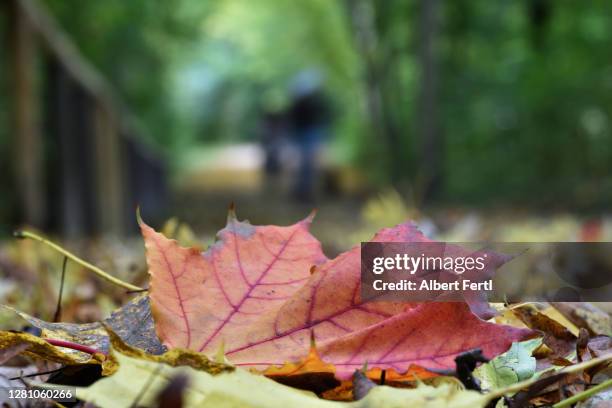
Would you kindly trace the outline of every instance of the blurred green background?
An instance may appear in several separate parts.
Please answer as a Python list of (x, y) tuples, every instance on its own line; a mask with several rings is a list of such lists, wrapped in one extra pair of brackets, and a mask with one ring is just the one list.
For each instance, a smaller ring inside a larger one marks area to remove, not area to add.
[[(244, 175), (262, 163), (260, 159), (228, 172), (226, 177), (214, 171), (218, 161), (249, 162), (251, 156), (260, 154), (262, 114), (283, 111), (292, 103), (291, 82), (300, 71), (313, 68), (320, 72), (333, 117), (324, 145), (325, 159), (318, 177), (324, 186), (314, 203), (346, 200), (358, 206), (373, 194), (392, 186), (413, 207), (454, 207), (477, 209), (498, 206), (543, 211), (553, 210), (598, 213), (607, 211), (612, 197), (612, 54), (612, 3), (597, 1), (574, 2), (545, 0), (508, 1), (308, 0), (177, 0), (173, 1), (135, 0), (45, 0), (39, 2), (84, 57), (108, 81), (139, 123), (139, 140), (161, 155), (170, 192), (164, 215), (177, 213), (190, 220), (201, 219), (200, 215), (183, 209), (197, 207), (196, 197), (239, 197), (252, 186), (263, 200), (257, 205), (266, 207), (266, 200), (288, 202), (289, 188), (277, 181), (260, 183), (261, 175)], [(1, 220), (6, 230), (25, 220), (14, 193), (11, 110), (11, 80), (9, 64), (0, 65), (0, 162)], [(10, 49), (10, 13), (3, 13), (2, 34)], [(36, 78), (43, 77), (44, 67), (39, 61)], [(226, 146), (242, 147), (237, 153)], [(10, 52), (1, 59), (10, 63)]]

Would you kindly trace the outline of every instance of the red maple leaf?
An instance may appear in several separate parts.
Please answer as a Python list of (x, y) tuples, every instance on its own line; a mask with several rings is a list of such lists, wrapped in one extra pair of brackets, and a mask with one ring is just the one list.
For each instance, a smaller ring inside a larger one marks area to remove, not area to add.
[[(168, 348), (181, 347), (212, 354), (222, 347), (228, 359), (236, 365), (262, 369), (300, 360), (308, 354), (312, 333), (322, 360), (335, 365), (338, 378), (345, 378), (367, 362), (370, 367), (405, 372), (413, 364), (428, 368), (453, 369), (455, 356), (470, 349), (481, 348), (486, 356), (491, 357), (507, 350), (511, 343), (529, 336), (531, 331), (486, 322), (473, 315), (465, 303), (432, 303), (414, 304), (360, 301), (360, 246), (355, 247), (329, 261), (323, 254), (320, 243), (308, 232), (311, 217), (289, 227), (269, 226), (255, 226), (238, 221), (231, 212), (226, 227), (218, 233), (219, 240), (204, 253), (192, 248), (183, 248), (143, 223), (141, 227), (145, 241), (149, 271), (151, 276), (150, 297), (157, 334)], [(429, 242), (411, 222), (394, 227), (381, 230), (372, 240), (380, 242)]]

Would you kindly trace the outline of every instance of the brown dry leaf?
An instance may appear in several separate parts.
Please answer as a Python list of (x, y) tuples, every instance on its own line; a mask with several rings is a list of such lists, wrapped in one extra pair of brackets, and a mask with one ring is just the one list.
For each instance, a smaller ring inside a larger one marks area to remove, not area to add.
[(55, 323), (47, 322), (29, 315), (23, 312), (4, 306), (5, 309), (12, 311), (28, 322), (31, 325), (41, 330), (39, 337), (46, 339), (53, 339), (62, 340), (95, 348), (105, 353), (108, 351), (108, 341), (103, 327), (98, 323), (75, 324), (73, 323)]
[(101, 322), (81, 324), (71, 323), (53, 323), (44, 321), (7, 306), (2, 307), (18, 315), (33, 326), (41, 330), (41, 337), (46, 338), (64, 340), (94, 348), (105, 353), (109, 351), (109, 342), (107, 333), (103, 326), (105, 324), (110, 326), (127, 344), (141, 349), (151, 354), (162, 354), (166, 349), (161, 344), (156, 336), (147, 295), (140, 295), (112, 313), (110, 317)]
[[(144, 360), (160, 363), (164, 363), (174, 367), (183, 366), (188, 366), (196, 370), (205, 371), (210, 374), (215, 375), (220, 373), (233, 371), (234, 367), (229, 365), (212, 361), (203, 354), (194, 351), (179, 348), (170, 350), (160, 355), (154, 355), (147, 353), (141, 349), (128, 345), (114, 332), (110, 326), (104, 326), (109, 337), (112, 351), (115, 351), (127, 356)], [(103, 375), (110, 375), (116, 372), (118, 368), (118, 363), (115, 355), (111, 352), (106, 360), (103, 364)]]
[(528, 326), (520, 319), (517, 316), (512, 310), (512, 307), (519, 307), (517, 306), (496, 306), (495, 308), (499, 313), (490, 320), (491, 321), (500, 324), (507, 325), (520, 328), (528, 328)]
[(595, 306), (587, 302), (554, 302), (550, 304), (569, 320), (573, 322), (577, 326), (589, 330), (591, 335), (601, 335), (612, 336), (612, 323), (609, 315)]
[(326, 391), (321, 394), (321, 396), (323, 399), (335, 401), (344, 401), (346, 402), (354, 400), (353, 395), (353, 384), (352, 380), (343, 380), (340, 385), (332, 389)]
[(335, 377), (336, 370), (333, 364), (326, 363), (320, 358), (313, 340), (308, 355), (300, 361), (287, 363), (281, 366), (270, 366), (261, 373), (280, 383), (297, 388), (308, 390), (321, 394), (323, 392), (339, 386), (340, 382)]
[(30, 346), (27, 342), (17, 343), (12, 345), (5, 348), (5, 347), (0, 348), (0, 365), (2, 365), (8, 361), (12, 358), (20, 354)]
[(552, 358), (564, 358), (575, 350), (576, 342), (576, 336), (570, 330), (554, 319), (541, 312), (533, 304), (527, 304), (513, 308), (512, 311), (522, 322), (530, 328), (544, 333), (544, 342), (552, 351)]
[(589, 339), (588, 347), (590, 351), (594, 357), (598, 357), (612, 353), (612, 338), (605, 336), (596, 336)]
[(565, 317), (559, 310), (552, 306), (547, 306), (540, 310), (541, 313), (552, 319), (556, 321), (571, 332), (575, 336), (579, 336), (579, 331), (581, 326), (576, 325), (575, 323)]
[(581, 328), (579, 334), (578, 339), (576, 345), (576, 354), (578, 362), (587, 361), (594, 357), (589, 347), (590, 337), (588, 330)]
[(0, 331), (0, 350), (3, 350), (15, 347), (21, 347), (22, 343), (28, 346), (20, 353), (33, 358), (47, 360), (67, 365), (96, 364), (100, 364), (106, 357), (102, 354), (90, 354), (68, 348), (55, 346), (46, 341), (46, 340), (28, 333), (7, 331)]
[[(448, 383), (462, 389), (463, 387), (458, 379), (454, 377), (442, 376), (418, 366), (413, 366), (405, 373), (401, 374), (394, 370), (384, 370), (384, 385), (388, 385), (397, 388), (413, 388), (422, 383), (436, 387), (442, 384)], [(322, 393), (321, 397), (325, 399), (340, 401), (353, 401), (353, 384), (352, 380), (343, 380), (337, 387), (328, 390)], [(381, 384), (383, 370), (377, 368), (367, 370), (366, 377), (375, 383)]]

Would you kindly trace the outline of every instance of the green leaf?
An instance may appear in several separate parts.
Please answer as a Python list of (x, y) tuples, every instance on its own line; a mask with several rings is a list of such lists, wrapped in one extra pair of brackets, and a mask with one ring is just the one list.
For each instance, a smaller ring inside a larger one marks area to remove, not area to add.
[(474, 374), (481, 382), (482, 388), (490, 390), (505, 387), (518, 382), (529, 379), (535, 374), (536, 366), (536, 360), (532, 355), (533, 351), (539, 347), (542, 343), (542, 339), (538, 338), (522, 342), (514, 342), (509, 350), (495, 358), (488, 363), (482, 365), (475, 370)]

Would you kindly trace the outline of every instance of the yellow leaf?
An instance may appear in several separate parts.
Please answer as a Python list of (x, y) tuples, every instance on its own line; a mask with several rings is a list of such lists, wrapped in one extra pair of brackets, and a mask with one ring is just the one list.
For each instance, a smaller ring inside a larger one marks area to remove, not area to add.
[(56, 347), (45, 340), (41, 338), (28, 333), (5, 331), (0, 331), (0, 349), (4, 349), (26, 343), (29, 345), (21, 354), (31, 357), (55, 362), (67, 365), (94, 364), (98, 364), (104, 359), (104, 355), (98, 354), (93, 355), (79, 351), (63, 347)]
[(226, 371), (233, 371), (234, 367), (226, 364), (212, 361), (207, 358), (204, 354), (190, 350), (177, 348), (168, 351), (160, 355), (152, 355), (138, 348), (126, 344), (109, 326), (105, 326), (107, 332), (109, 336), (111, 346), (113, 351), (103, 365), (103, 375), (110, 375), (117, 371), (119, 366), (116, 355), (119, 353), (123, 355), (153, 362), (164, 363), (174, 367), (181, 366), (188, 366), (197, 370), (202, 370), (213, 375)]
[(144, 360), (117, 353), (116, 357), (120, 367), (114, 375), (102, 379), (87, 388), (77, 387), (77, 397), (102, 408), (115, 408), (128, 407), (135, 403), (143, 407), (155, 407), (158, 394), (178, 375), (186, 376), (189, 382), (183, 394), (184, 407), (245, 408), (275, 408), (296, 407), (319, 408), (363, 408), (367, 407), (404, 408), (410, 406), (425, 408), (440, 408), (450, 406), (460, 408), (474, 408), (483, 407), (487, 401), (487, 397), (474, 391), (460, 391), (448, 384), (443, 384), (438, 388), (423, 385), (415, 389), (397, 389), (385, 386), (380, 386), (373, 389), (361, 400), (350, 403), (344, 403), (320, 399), (314, 395), (285, 386), (267, 378), (238, 368), (231, 372), (224, 372), (214, 375), (185, 366), (173, 367), (157, 362)]

